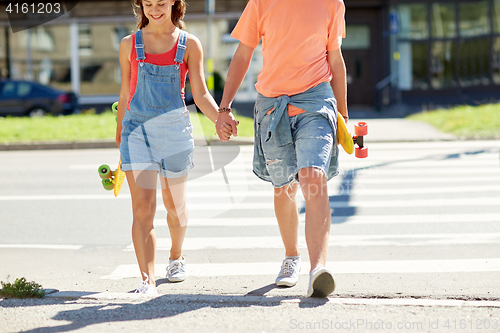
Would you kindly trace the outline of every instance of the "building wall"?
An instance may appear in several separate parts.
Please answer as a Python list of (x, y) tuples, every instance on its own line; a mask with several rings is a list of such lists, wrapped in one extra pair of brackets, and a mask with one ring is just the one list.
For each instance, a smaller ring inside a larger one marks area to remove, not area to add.
[[(115, 95), (119, 93), (120, 85), (120, 70), (118, 58), (119, 42), (123, 37), (136, 31), (136, 21), (129, 1), (81, 1), (73, 10), (61, 18), (31, 29), (15, 33), (11, 33), (4, 10), (0, 10), (0, 26), (2, 30), (0, 34), (0, 77), (7, 76), (4, 29), (9, 31), (11, 56), (10, 77), (31, 79), (67, 90), (71, 90), (70, 51), (70, 39), (69, 26), (71, 22), (78, 22), (79, 33), (80, 95)], [(211, 41), (208, 41), (207, 17), (204, 13), (206, 3), (202, 0), (190, 0), (188, 4), (188, 11), (185, 18), (186, 30), (200, 39), (207, 59), (212, 54), (215, 72), (221, 77), (225, 76), (230, 59), (228, 49), (234, 50), (233, 41), (220, 37), (228, 34), (230, 22), (238, 18), (247, 1), (216, 1), (215, 13), (213, 17)]]
[(397, 88), (402, 92), (404, 101), (417, 103), (424, 98), (431, 99), (440, 104), (452, 103), (453, 99), (458, 103), (471, 102), (486, 102), (494, 99), (499, 100), (500, 78), (500, 0), (458, 1), (393, 1), (390, 9), (391, 13), (397, 17), (398, 25), (391, 34), (392, 71), (398, 74)]

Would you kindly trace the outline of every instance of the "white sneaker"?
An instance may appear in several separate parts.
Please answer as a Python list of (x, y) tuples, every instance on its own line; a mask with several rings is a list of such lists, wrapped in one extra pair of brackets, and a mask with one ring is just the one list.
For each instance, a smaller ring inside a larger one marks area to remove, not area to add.
[(158, 295), (158, 293), (156, 287), (148, 283), (149, 279), (146, 273), (143, 272), (143, 274), (146, 278), (146, 280), (141, 281), (138, 288), (135, 291), (135, 293), (145, 294), (154, 295)]
[(321, 265), (318, 265), (314, 270), (310, 272), (309, 288), (307, 293), (307, 297), (311, 297), (326, 298), (334, 291), (336, 286), (335, 283), (334, 278), (332, 273)]
[(283, 261), (280, 272), (275, 282), (277, 286), (284, 287), (291, 287), (296, 285), (298, 281), (298, 275), (300, 271), (301, 267), (301, 263), (300, 256), (292, 257), (287, 256), (285, 260)]
[(167, 275), (166, 277), (169, 282), (181, 282), (185, 280), (187, 276), (185, 268), (185, 261), (184, 257), (180, 257), (182, 258), (174, 260), (169, 259), (169, 264), (167, 268)]

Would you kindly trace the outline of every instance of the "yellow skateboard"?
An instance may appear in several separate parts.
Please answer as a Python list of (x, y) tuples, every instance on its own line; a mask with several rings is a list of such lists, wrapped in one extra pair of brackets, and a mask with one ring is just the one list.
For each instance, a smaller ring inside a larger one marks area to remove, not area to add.
[(114, 190), (115, 197), (117, 197), (121, 189), (124, 182), (125, 177), (125, 173), (121, 169), (121, 161), (120, 161), (116, 170), (112, 171), (108, 165), (101, 165), (98, 170), (99, 174), (102, 179), (102, 183), (105, 190)]
[[(125, 173), (121, 169), (121, 161), (120, 159), (117, 169), (113, 172), (109, 166), (105, 164), (99, 167), (98, 172), (102, 180), (102, 184), (105, 190), (114, 190), (115, 197), (118, 196), (124, 182), (125, 177)], [(117, 110), (118, 102), (114, 102), (112, 106), (112, 110), (116, 116)]]
[[(366, 146), (364, 145), (363, 138), (367, 133), (367, 126), (366, 122), (358, 122), (355, 126), (355, 135), (352, 137), (348, 130), (345, 122), (342, 116), (340, 114), (338, 117), (338, 132), (337, 136), (338, 142), (349, 155), (355, 152), (355, 156), (359, 158), (366, 158), (368, 155), (368, 151)], [(357, 147), (354, 146), (357, 145)]]

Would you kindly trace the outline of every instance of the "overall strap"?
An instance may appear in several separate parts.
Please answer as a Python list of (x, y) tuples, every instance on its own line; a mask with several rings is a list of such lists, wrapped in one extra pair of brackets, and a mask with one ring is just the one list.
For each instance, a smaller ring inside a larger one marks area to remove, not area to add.
[(179, 39), (177, 47), (176, 55), (174, 61), (177, 63), (181, 64), (183, 63), (183, 59), (185, 52), (186, 48), (187, 32), (183, 30), (180, 31)]
[(137, 61), (140, 62), (146, 59), (144, 49), (144, 47), (142, 35), (142, 30), (140, 30), (135, 33), (135, 46), (137, 58)]

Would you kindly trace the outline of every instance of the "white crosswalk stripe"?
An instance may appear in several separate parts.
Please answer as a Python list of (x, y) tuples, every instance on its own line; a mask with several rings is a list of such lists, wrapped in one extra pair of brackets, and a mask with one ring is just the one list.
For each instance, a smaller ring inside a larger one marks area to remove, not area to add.
[[(389, 143), (373, 144), (369, 149), (369, 158), (362, 160), (340, 153), (340, 175), (328, 182), (330, 204), (333, 213), (329, 247), (349, 249), (406, 249), (413, 252), (412, 258), (407, 260), (352, 260), (344, 258), (326, 263), (337, 274), (385, 273), (492, 272), (500, 271), (500, 158), (500, 144), (494, 141), (472, 142), (405, 143)], [(273, 191), (271, 186), (255, 177), (251, 172), (252, 147), (243, 146), (237, 159), (224, 168), (229, 182), (225, 183), (221, 170), (188, 183), (188, 208), (191, 214), (187, 229), (194, 228), (201, 231), (196, 235), (186, 237), (183, 248), (188, 254), (193, 251), (224, 250), (283, 249), (273, 210)], [(242, 256), (242, 262), (212, 263), (200, 263), (187, 261), (189, 274), (193, 276), (254, 275), (274, 275), (278, 273), (281, 262), (246, 262)], [(455, 249), (472, 245), (484, 245), (496, 249), (488, 252), (486, 256), (472, 255), (464, 259), (449, 249), (450, 257), (437, 259), (420, 258), (417, 249), (426, 248)], [(117, 279), (140, 276), (136, 265), (121, 265), (103, 279)], [(306, 249), (304, 236), (305, 210), (303, 197), (299, 194), (297, 200), (300, 207), (300, 226), (299, 248)], [(155, 228), (166, 229), (166, 212), (163, 205), (158, 205)], [(170, 239), (159, 236), (157, 240), (158, 258), (170, 249)], [(255, 227), (270, 228), (269, 235), (251, 235)], [(302, 275), (309, 271), (308, 258), (303, 258)], [(163, 274), (166, 264), (158, 262), (156, 272)], [(133, 251), (132, 243), (123, 250)], [(1, 200), (10, 200), (4, 196)]]

